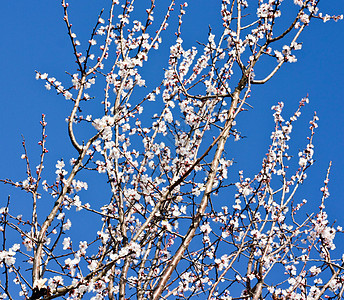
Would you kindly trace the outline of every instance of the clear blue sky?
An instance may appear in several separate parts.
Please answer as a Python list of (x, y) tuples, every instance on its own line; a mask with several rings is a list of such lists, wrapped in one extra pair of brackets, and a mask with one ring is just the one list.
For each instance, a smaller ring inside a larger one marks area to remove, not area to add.
[[(297, 53), (298, 62), (294, 64), (285, 64), (278, 74), (266, 85), (253, 88), (251, 103), (254, 109), (240, 116), (238, 120), (239, 128), (247, 138), (235, 144), (229, 156), (234, 158), (239, 169), (246, 169), (247, 176), (253, 176), (259, 169), (263, 157), (269, 145), (269, 138), (274, 125), (270, 107), (279, 101), (285, 101), (285, 117), (296, 109), (300, 99), (309, 94), (310, 104), (305, 108), (292, 136), (295, 153), (306, 144), (305, 138), (308, 133), (308, 122), (316, 110), (320, 120), (315, 139), (315, 164), (308, 173), (308, 179), (303, 186), (301, 196), (317, 205), (321, 196), (320, 191), (329, 161), (334, 161), (330, 179), (330, 190), (331, 196), (327, 201), (327, 210), (332, 220), (337, 219), (339, 224), (344, 225), (342, 214), (344, 203), (342, 188), (344, 184), (344, 120), (343, 77), (344, 21), (324, 23), (319, 21), (312, 24), (302, 35), (300, 39), (303, 43), (303, 50)], [(16, 181), (25, 179), (25, 164), (20, 158), (22, 153), (21, 134), (26, 139), (33, 166), (37, 165), (39, 148), (37, 142), (40, 137), (40, 115), (46, 113), (49, 152), (44, 170), (54, 176), (56, 161), (62, 157), (67, 161), (75, 154), (67, 139), (67, 128), (65, 120), (72, 105), (53, 91), (46, 91), (42, 81), (35, 81), (35, 70), (48, 73), (61, 81), (67, 78), (64, 71), (73, 72), (77, 71), (63, 20), (63, 11), (59, 1), (18, 1), (2, 1), (0, 15), (2, 34), (0, 45), (1, 61), (0, 84), (1, 96), (0, 123), (0, 135), (2, 144), (0, 148), (0, 178), (10, 178)], [(196, 45), (196, 41), (205, 42), (209, 24), (217, 32), (221, 23), (219, 12), (220, 1), (194, 0), (189, 2), (183, 26), (184, 47)], [(100, 8), (107, 5), (109, 1), (93, 0), (72, 0), (70, 14), (74, 30), (85, 45)], [(151, 73), (155, 76), (162, 76), (167, 63), (166, 51), (173, 41), (175, 27), (171, 27), (163, 36), (166, 47), (162, 55), (153, 54), (153, 63), (145, 74)], [(325, 0), (321, 2), (322, 12), (332, 14), (344, 14), (344, 1)], [(0, 207), (4, 205), (8, 194), (13, 194), (13, 202), (25, 201), (22, 194), (13, 193), (13, 189), (0, 185)], [(53, 203), (47, 202), (47, 209)], [(344, 250), (344, 241), (340, 246)], [(148, 2), (139, 0), (140, 4)]]

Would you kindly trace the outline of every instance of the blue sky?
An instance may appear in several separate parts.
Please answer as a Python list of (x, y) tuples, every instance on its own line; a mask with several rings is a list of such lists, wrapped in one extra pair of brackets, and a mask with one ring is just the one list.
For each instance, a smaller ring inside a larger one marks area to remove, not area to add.
[[(246, 138), (234, 144), (229, 154), (236, 162), (239, 169), (244, 169), (247, 176), (253, 176), (259, 169), (263, 157), (269, 145), (269, 139), (273, 126), (271, 106), (282, 100), (285, 104), (284, 116), (288, 117), (297, 108), (299, 100), (309, 94), (310, 104), (305, 107), (292, 135), (295, 153), (305, 145), (308, 132), (308, 122), (316, 110), (320, 119), (315, 138), (315, 164), (308, 173), (308, 178), (301, 190), (301, 195), (317, 206), (321, 196), (320, 191), (329, 161), (333, 162), (329, 185), (331, 196), (327, 201), (327, 210), (332, 220), (337, 219), (339, 224), (344, 225), (342, 214), (344, 207), (342, 187), (344, 183), (344, 130), (343, 77), (344, 21), (324, 23), (319, 20), (312, 24), (301, 36), (303, 50), (297, 53), (298, 62), (294, 64), (285, 64), (273, 79), (265, 85), (253, 87), (251, 103), (255, 108), (239, 116), (238, 128)], [(48, 73), (61, 81), (67, 78), (64, 72), (68, 71), (72, 73), (76, 71), (70, 43), (63, 20), (63, 11), (59, 1), (19, 1), (3, 1), (0, 20), (3, 31), (0, 45), (1, 63), (0, 83), (2, 104), (0, 112), (0, 135), (2, 144), (0, 148), (0, 178), (10, 178), (16, 181), (25, 179), (25, 164), (20, 158), (22, 153), (21, 134), (25, 137), (33, 166), (37, 165), (39, 149), (37, 142), (41, 136), (39, 123), (42, 112), (46, 114), (48, 139), (47, 147), (49, 151), (45, 167), (46, 174), (54, 175), (56, 161), (63, 157), (67, 162), (75, 154), (67, 139), (67, 125), (65, 121), (72, 105), (53, 91), (47, 91), (42, 82), (35, 80), (35, 70)], [(220, 1), (193, 0), (189, 2), (182, 29), (185, 48), (195, 45), (197, 41), (206, 42), (209, 24), (216, 35), (221, 23), (219, 12)], [(85, 44), (100, 9), (110, 1), (81, 0), (73, 0), (70, 6), (70, 15), (74, 29), (81, 41)], [(163, 74), (163, 68), (167, 67), (167, 53), (169, 46), (173, 43), (175, 27), (171, 26), (163, 36), (165, 47), (162, 51), (153, 53), (150, 68), (143, 71), (147, 82), (150, 74), (160, 78)], [(319, 5), (324, 13), (335, 14), (344, 14), (344, 1), (325, 0)], [(23, 194), (15, 193), (12, 188), (0, 185), (0, 206), (3, 206), (9, 194), (14, 195), (13, 202), (21, 203)], [(344, 242), (337, 247), (344, 249)]]

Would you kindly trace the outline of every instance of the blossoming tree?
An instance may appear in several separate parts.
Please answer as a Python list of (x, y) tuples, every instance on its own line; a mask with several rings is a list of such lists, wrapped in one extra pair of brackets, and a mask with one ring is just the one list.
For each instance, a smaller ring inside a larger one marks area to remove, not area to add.
[[(222, 33), (216, 36), (209, 30), (206, 43), (184, 50), (181, 32), (183, 18), (188, 4), (151, 0), (145, 11), (136, 11), (134, 1), (111, 0), (109, 9), (100, 12), (86, 47), (78, 40), (71, 24), (68, 3), (62, 0), (64, 20), (71, 43), (76, 65), (69, 75), (71, 81), (62, 83), (46, 73), (37, 71), (36, 78), (45, 81), (45, 88), (54, 90), (74, 105), (67, 119), (69, 140), (75, 150), (75, 156), (57, 161), (56, 170), (43, 170), (46, 155), (47, 123), (42, 114), (41, 156), (39, 165), (32, 169), (25, 141), (23, 158), (27, 167), (27, 178), (20, 182), (7, 178), (0, 181), (20, 189), (32, 197), (20, 216), (11, 214), (11, 197), (1, 209), (2, 249), (0, 253), (2, 299), (191, 299), (342, 299), (344, 289), (343, 259), (333, 254), (335, 234), (343, 230), (329, 223), (325, 210), (330, 170), (326, 173), (318, 210), (307, 215), (306, 201), (297, 198), (297, 190), (306, 179), (306, 171), (313, 163), (313, 141), (318, 119), (316, 113), (310, 123), (308, 140), (296, 158), (288, 154), (291, 132), (309, 98), (302, 98), (293, 115), (287, 118), (283, 117), (283, 102), (272, 107), (275, 126), (272, 130), (271, 143), (256, 175), (246, 178), (241, 170), (237, 182), (231, 182), (228, 177), (233, 161), (225, 156), (230, 140), (240, 140), (240, 122), (236, 122), (237, 115), (251, 106), (249, 99), (254, 85), (262, 85), (276, 75), (283, 64), (296, 62), (295, 52), (301, 49), (301, 34), (313, 22), (337, 21), (342, 16), (330, 16), (320, 11), (316, 0), (221, 1)], [(140, 71), (148, 65), (151, 52), (158, 51), (165, 29), (172, 35), (175, 29), (167, 27), (172, 14), (178, 15), (175, 43), (171, 46), (164, 77), (156, 87), (149, 89)], [(80, 240), (78, 234), (68, 234), (77, 215), (97, 221), (85, 240)], [(109, 196), (101, 202), (91, 200), (86, 190), (101, 179)], [(268, 60), (275, 65), (272, 69), (265, 68), (266, 77), (260, 78), (253, 72)], [(166, 12), (160, 23), (154, 20), (155, 5), (165, 6)], [(294, 14), (292, 20), (281, 22), (286, 12)], [(90, 107), (95, 108), (92, 114), (83, 114)], [(53, 181), (48, 178), (52, 171), (57, 176)]]

